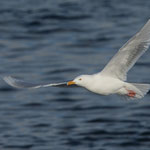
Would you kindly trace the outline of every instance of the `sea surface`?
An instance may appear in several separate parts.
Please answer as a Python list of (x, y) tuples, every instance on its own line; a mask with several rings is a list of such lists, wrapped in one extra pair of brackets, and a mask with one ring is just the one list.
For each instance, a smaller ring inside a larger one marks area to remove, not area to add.
[[(75, 87), (69, 88), (52, 88), (52, 87), (33, 90), (20, 90), (12, 88), (3, 81), (2, 77), (10, 75), (36, 83), (52, 83), (72, 80), (72, 79), (81, 74), (90, 74), (99, 72), (123, 44), (138, 31), (147, 21), (150, 17), (150, 0), (128, 0), (124, 1), (118, 0), (18, 0), (1, 0), (0, 3), (0, 95), (0, 150), (150, 150), (150, 93), (141, 100), (126, 100), (115, 95), (103, 96), (94, 94), (84, 89)], [(150, 49), (141, 57), (134, 68), (128, 73), (128, 82), (150, 83)]]

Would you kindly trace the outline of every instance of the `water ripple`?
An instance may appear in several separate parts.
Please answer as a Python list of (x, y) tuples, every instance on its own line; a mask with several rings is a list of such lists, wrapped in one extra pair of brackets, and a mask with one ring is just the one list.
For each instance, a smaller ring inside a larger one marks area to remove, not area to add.
[[(0, 70), (1, 76), (13, 75), (34, 83), (51, 83), (71, 80), (75, 77), (81, 74), (89, 74), (100, 71), (108, 61), (125, 42), (136, 32), (142, 27), (149, 17), (149, 13), (150, 1), (136, 1), (126, 0), (125, 3), (119, 0), (112, 1), (106, 0), (77, 0), (65, 1), (57, 0), (53, 1), (45, 0), (41, 0), (33, 1), (29, 0), (11, 1), (0, 1), (0, 46), (1, 52), (0, 54), (1, 66)], [(149, 99), (150, 91), (144, 99), (137, 101), (126, 101), (114, 96), (102, 96), (91, 93), (81, 88), (51, 88), (53, 87), (33, 90), (17, 90), (8, 86), (3, 80), (0, 80), (0, 99), (1, 103), (0, 108), (0, 149), (5, 150), (75, 150), (118, 150), (122, 149), (129, 150), (149, 150), (150, 144), (150, 103)], [(129, 81), (150, 83), (150, 78), (149, 61), (150, 55), (149, 50), (137, 63), (136, 67), (129, 74)]]

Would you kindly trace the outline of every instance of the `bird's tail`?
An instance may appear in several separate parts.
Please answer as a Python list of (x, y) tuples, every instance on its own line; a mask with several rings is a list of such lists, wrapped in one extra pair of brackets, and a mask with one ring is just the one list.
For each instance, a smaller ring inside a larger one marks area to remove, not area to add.
[[(135, 93), (135, 97), (132, 98), (138, 98), (139, 99), (144, 97), (150, 89), (150, 84), (144, 84), (134, 83), (129, 84), (132, 85), (131, 92), (133, 90), (136, 94)], [(130, 92), (130, 89), (129, 90)]]

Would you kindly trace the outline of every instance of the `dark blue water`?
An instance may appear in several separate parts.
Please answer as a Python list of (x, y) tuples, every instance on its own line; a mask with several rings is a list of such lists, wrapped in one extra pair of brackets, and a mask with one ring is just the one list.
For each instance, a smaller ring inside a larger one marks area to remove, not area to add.
[[(142, 27), (150, 17), (150, 1), (146, 0), (128, 0), (124, 1), (118, 0), (43, 0), (15, 0), (11, 1), (7, 0), (2, 0), (0, 4), (0, 72), (1, 76), (12, 75), (37, 83), (49, 83), (67, 81), (81, 74), (90, 74), (100, 71), (108, 61), (124, 43)], [(138, 150), (150, 150), (150, 97), (149, 93), (143, 100), (127, 101), (114, 95), (108, 96), (102, 96), (91, 93), (81, 88), (48, 88), (33, 90), (17, 90), (10, 87), (1, 79), (0, 82), (0, 149), (3, 150)], [(136, 65), (129, 73), (128, 80), (134, 82), (146, 82), (150, 83), (150, 49), (137, 63)]]

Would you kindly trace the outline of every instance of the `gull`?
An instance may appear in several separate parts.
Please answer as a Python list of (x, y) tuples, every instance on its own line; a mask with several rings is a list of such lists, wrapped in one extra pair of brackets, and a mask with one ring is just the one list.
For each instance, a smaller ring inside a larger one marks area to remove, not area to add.
[(150, 88), (150, 84), (132, 83), (127, 82), (127, 72), (132, 68), (135, 63), (144, 52), (149, 48), (150, 42), (150, 19), (149, 19), (142, 29), (133, 36), (130, 40), (126, 42), (112, 58), (104, 68), (102, 71), (91, 75), (81, 75), (75, 78), (74, 80), (66, 82), (60, 83), (38, 85), (20, 80), (11, 76), (7, 76), (3, 79), (10, 85), (17, 88), (24, 88), (33, 89), (52, 86), (65, 86), (76, 85), (87, 89), (88, 90), (97, 94), (104, 95), (117, 94), (128, 98), (135, 99), (139, 99), (144, 97), (149, 90)]

